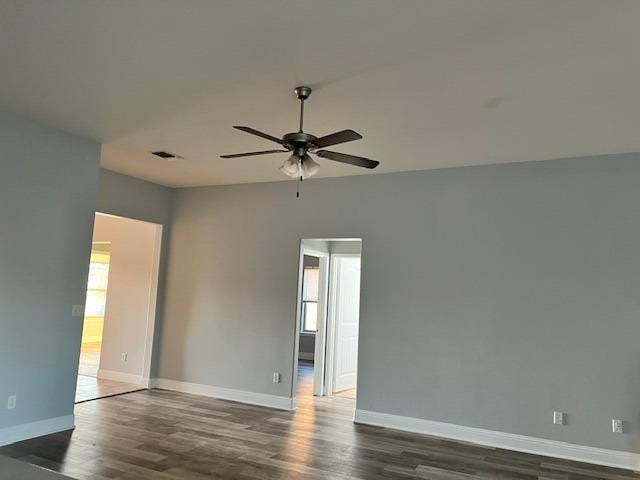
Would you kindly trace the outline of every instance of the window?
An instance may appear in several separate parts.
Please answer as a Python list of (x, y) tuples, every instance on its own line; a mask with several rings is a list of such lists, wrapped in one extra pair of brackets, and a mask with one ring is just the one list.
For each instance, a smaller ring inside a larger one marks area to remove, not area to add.
[(85, 316), (90, 317), (104, 317), (105, 311), (109, 265), (110, 257), (109, 252), (92, 250), (87, 289), (87, 294), (85, 308)]
[(317, 331), (318, 309), (319, 272), (319, 267), (305, 267), (303, 273), (302, 317), (302, 330), (309, 333)]

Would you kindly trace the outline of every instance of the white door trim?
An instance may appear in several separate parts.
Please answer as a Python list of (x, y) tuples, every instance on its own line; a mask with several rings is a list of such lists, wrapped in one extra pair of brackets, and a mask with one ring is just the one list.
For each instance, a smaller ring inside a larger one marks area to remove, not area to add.
[(319, 298), (318, 307), (320, 315), (318, 319), (318, 330), (315, 336), (314, 359), (314, 376), (313, 395), (322, 395), (324, 379), (324, 366), (326, 321), (328, 277), (328, 272), (330, 256), (329, 252), (320, 251), (304, 245), (304, 239), (301, 239), (299, 253), (297, 291), (295, 323), (295, 334), (293, 354), (292, 383), (291, 397), (295, 399), (297, 388), (297, 377), (299, 354), (299, 343), (300, 333), (302, 329), (301, 321), (302, 305), (302, 287), (304, 255), (314, 256), (320, 258), (320, 273)]
[(320, 261), (318, 298), (318, 329), (315, 336), (314, 357), (314, 371), (313, 394), (319, 396), (323, 395), (324, 388), (325, 368), (326, 323), (327, 321), (327, 300), (329, 280), (330, 255), (327, 253), (319, 257)]

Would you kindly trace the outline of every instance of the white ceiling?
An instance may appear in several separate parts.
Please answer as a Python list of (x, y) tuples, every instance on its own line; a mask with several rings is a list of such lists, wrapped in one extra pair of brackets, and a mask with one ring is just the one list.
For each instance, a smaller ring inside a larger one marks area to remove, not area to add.
[[(278, 136), (297, 129), (298, 104), (290, 90), (300, 83), (316, 88), (306, 107), (305, 130), (318, 136), (349, 127), (361, 133), (365, 139), (332, 149), (381, 160), (376, 173), (531, 160), (640, 150), (639, 124), (640, 46), (640, 1), (636, 0), (141, 0), (0, 0), (0, 107), (103, 142), (103, 167), (171, 186), (185, 186), (285, 180), (278, 168), (286, 154), (225, 160), (219, 154), (274, 148), (268, 141), (233, 130), (231, 125), (247, 125)], [(362, 174), (370, 171), (321, 159), (321, 177)], [(184, 160), (166, 162), (147, 153), (161, 148), (185, 156)]]

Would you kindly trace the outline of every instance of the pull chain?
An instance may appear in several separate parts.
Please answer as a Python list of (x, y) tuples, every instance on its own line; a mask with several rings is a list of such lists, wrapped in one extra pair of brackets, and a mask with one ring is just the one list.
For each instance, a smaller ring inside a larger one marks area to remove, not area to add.
[(298, 173), (299, 173), (297, 181), (297, 188), (296, 197), (299, 198), (300, 196), (300, 185), (303, 179), (302, 176), (302, 161), (300, 158), (298, 161)]

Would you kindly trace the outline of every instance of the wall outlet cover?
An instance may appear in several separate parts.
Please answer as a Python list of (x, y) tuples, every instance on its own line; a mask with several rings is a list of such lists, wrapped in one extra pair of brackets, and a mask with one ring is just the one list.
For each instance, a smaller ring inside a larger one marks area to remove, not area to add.
[(623, 420), (613, 418), (612, 421), (612, 432), (615, 433), (623, 433), (624, 429), (624, 424)]
[(553, 424), (558, 425), (564, 425), (565, 423), (565, 415), (563, 412), (555, 411), (553, 413)]
[(73, 305), (72, 308), (72, 316), (75, 317), (84, 317), (84, 305)]
[(273, 383), (280, 383), (280, 373), (278, 372), (274, 372), (273, 375)]
[(10, 409), (14, 409), (16, 406), (17, 399), (16, 395), (10, 395), (7, 399), (7, 408)]

